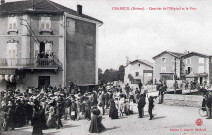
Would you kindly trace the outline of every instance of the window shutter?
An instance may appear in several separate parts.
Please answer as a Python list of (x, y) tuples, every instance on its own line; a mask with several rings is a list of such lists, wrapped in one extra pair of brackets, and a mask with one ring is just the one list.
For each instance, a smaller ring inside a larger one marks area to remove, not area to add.
[(46, 30), (50, 30), (51, 28), (51, 21), (50, 20), (46, 20)]
[(10, 23), (9, 26), (9, 30), (12, 30), (12, 23)]
[(52, 52), (52, 44), (50, 43), (46, 43), (45, 46), (45, 53), (51, 54)]
[(16, 23), (13, 23), (13, 30), (16, 29)]
[(39, 53), (39, 48), (40, 48), (38, 43), (35, 43), (34, 46), (34, 51), (35, 49), (34, 54), (36, 58)]
[(42, 30), (46, 29), (45, 28), (45, 23), (41, 21), (40, 28)]

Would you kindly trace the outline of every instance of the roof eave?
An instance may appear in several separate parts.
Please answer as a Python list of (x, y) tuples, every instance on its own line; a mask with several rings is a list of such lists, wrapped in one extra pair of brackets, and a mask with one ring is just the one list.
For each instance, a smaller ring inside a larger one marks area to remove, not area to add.
[(67, 13), (68, 12), (64, 12), (64, 15), (68, 17), (74, 18), (75, 19), (82, 20), (88, 22), (94, 23), (98, 25), (99, 26), (100, 26), (104, 23), (102, 21), (89, 19), (87, 18), (81, 17)]

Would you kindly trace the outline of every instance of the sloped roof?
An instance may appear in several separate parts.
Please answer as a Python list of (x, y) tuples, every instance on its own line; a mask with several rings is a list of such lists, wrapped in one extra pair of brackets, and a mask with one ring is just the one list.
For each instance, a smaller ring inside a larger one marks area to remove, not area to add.
[[(34, 0), (34, 4), (30, 3), (32, 2), (28, 0), (29, 1), (23, 1), (7, 2), (4, 4), (0, 5), (0, 15), (18, 14), (29, 13), (38, 13), (55, 14), (62, 14), (65, 12), (72, 15), (88, 19), (99, 22), (99, 23), (103, 23), (103, 22), (92, 17), (88, 16), (84, 14), (81, 15), (79, 14), (75, 11), (71, 9), (56, 3), (48, 0)], [(34, 8), (34, 10), (31, 9)]]
[(167, 53), (175, 57), (179, 58), (183, 56), (185, 54), (176, 52), (168, 51), (163, 51), (163, 52), (153, 57), (153, 59), (155, 59), (166, 53)]
[(126, 66), (128, 66), (130, 64), (132, 64), (136, 62), (139, 62), (153, 68), (153, 63), (149, 62), (149, 61), (142, 59), (138, 59), (136, 60), (135, 60), (131, 62), (127, 65)]
[(184, 55), (181, 57), (185, 58), (195, 55), (195, 56), (206, 57), (210, 57), (208, 55), (196, 52), (191, 52), (189, 53)]

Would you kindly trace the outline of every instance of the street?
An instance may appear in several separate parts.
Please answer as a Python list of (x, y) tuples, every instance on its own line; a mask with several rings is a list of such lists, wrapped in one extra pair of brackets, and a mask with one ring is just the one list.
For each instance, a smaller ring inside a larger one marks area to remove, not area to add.
[[(155, 108), (153, 112), (155, 118), (153, 120), (149, 120), (148, 109), (146, 104), (145, 110), (145, 114), (144, 118), (138, 118), (137, 108), (135, 104), (134, 108), (135, 114), (128, 116), (124, 116), (121, 118), (116, 120), (112, 120), (106, 115), (103, 116), (103, 123), (107, 130), (99, 134), (106, 135), (118, 135), (122, 134), (127, 135), (139, 135), (143, 134), (148, 135), (165, 135), (189, 134), (208, 135), (212, 133), (212, 119), (207, 119), (204, 117), (201, 118), (198, 112), (198, 108), (188, 107), (163, 105), (155, 103)], [(89, 130), (90, 121), (85, 120), (73, 121), (67, 120), (63, 121), (64, 127), (58, 130), (54, 129), (43, 130), (44, 135), (89, 135), (88, 128)], [(5, 132), (5, 135), (30, 135), (32, 132), (32, 127), (28, 126), (12, 131)], [(200, 117), (203, 121), (202, 126), (197, 126), (195, 122)], [(203, 131), (194, 131), (197, 129)]]

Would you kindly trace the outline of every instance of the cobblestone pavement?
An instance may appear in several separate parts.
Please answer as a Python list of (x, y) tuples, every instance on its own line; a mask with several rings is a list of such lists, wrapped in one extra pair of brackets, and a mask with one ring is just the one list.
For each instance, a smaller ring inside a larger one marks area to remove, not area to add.
[[(212, 119), (206, 119), (205, 117), (201, 117), (198, 113), (198, 108), (189, 107), (175, 106), (162, 105), (156, 103), (153, 112), (155, 119), (153, 120), (149, 120), (149, 116), (147, 111), (148, 109), (146, 105), (144, 118), (138, 118), (138, 115), (136, 105), (134, 107), (135, 114), (128, 116), (124, 116), (121, 118), (116, 120), (112, 120), (106, 115), (103, 116), (103, 123), (107, 129), (107, 130), (99, 134), (106, 135), (162, 135), (179, 135), (183, 134), (194, 135), (192, 134), (199, 135), (210, 135), (212, 132)], [(65, 120), (67, 121), (63, 121), (64, 127), (58, 130), (54, 129), (43, 130), (44, 135), (89, 135), (90, 133), (88, 132), (90, 121), (85, 120), (75, 121)], [(32, 126), (27, 126), (29, 127), (24, 127), (19, 129), (15, 129), (15, 131), (4, 132), (5, 135), (30, 135), (32, 132)], [(195, 122), (198, 118), (202, 118), (203, 122), (202, 126), (197, 126)], [(200, 130), (204, 131), (196, 131), (196, 129)]]

